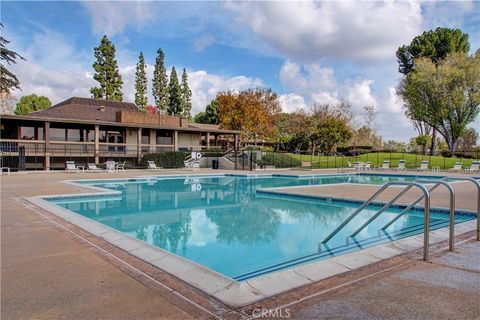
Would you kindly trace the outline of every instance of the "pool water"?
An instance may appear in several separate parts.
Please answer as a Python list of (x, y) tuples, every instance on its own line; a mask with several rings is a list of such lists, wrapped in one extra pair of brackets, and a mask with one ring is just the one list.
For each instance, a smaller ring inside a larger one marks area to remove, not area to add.
[[(412, 210), (383, 232), (378, 231), (402, 210), (394, 207), (384, 213), (354, 238), (347, 237), (378, 210), (378, 206), (369, 207), (329, 241), (328, 247), (319, 246), (320, 242), (358, 207), (359, 203), (277, 195), (256, 192), (256, 188), (268, 188), (343, 183), (357, 183), (380, 184), (390, 181), (412, 181), (416, 177), (403, 177), (371, 175), (340, 175), (336, 176), (288, 177), (266, 176), (250, 177), (230, 176), (176, 177), (152, 179), (120, 180), (113, 182), (90, 181), (89, 184), (120, 191), (118, 196), (70, 198), (49, 200), (60, 206), (108, 226), (128, 235), (186, 258), (232, 278), (242, 280), (307, 262), (322, 259), (423, 232), (423, 211)], [(431, 211), (431, 228), (435, 229), (448, 225), (448, 213)], [(473, 219), (473, 215), (458, 215), (457, 222)]]

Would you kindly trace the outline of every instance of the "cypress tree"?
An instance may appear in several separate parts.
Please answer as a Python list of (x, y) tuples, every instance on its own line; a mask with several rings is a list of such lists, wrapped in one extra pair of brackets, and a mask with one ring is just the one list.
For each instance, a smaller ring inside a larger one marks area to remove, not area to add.
[(181, 86), (182, 96), (182, 116), (190, 118), (191, 116), (191, 110), (192, 106), (191, 99), (192, 92), (189, 88), (188, 82), (188, 78), (185, 67), (183, 69)]
[(167, 112), (169, 115), (173, 115), (178, 116), (182, 114), (182, 94), (181, 89), (175, 67), (172, 67), (168, 89), (169, 97), (169, 103)]
[(99, 46), (94, 48), (94, 55), (96, 59), (93, 65), (94, 71), (95, 69), (94, 79), (99, 82), (100, 86), (91, 88), (90, 91), (94, 99), (102, 99), (118, 101), (123, 101), (123, 95), (121, 91), (123, 83), (115, 57), (115, 47), (105, 34), (104, 35)]
[(143, 54), (144, 53), (140, 52), (139, 59), (136, 67), (135, 82), (135, 103), (139, 109), (144, 109), (148, 103), (147, 90), (147, 86), (146, 67)]
[(168, 80), (166, 70), (164, 63), (164, 54), (162, 50), (158, 48), (154, 71), (152, 83), (152, 90), (155, 103), (158, 109), (162, 111), (167, 111), (169, 104), (169, 99)]

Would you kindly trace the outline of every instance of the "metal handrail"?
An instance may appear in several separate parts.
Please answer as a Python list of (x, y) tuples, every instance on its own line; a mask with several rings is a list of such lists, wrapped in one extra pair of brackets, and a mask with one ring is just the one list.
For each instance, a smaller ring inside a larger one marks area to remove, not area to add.
[(410, 185), (401, 192), (396, 196), (369, 219), (362, 225), (350, 235), (350, 237), (354, 237), (359, 233), (368, 225), (374, 220), (381, 214), (389, 208), (400, 198), (414, 186)]
[(445, 180), (452, 180), (469, 181), (473, 183), (477, 188), (477, 233), (476, 240), (480, 242), (480, 183), (477, 179), (470, 177), (460, 177), (457, 176), (453, 177), (445, 177), (441, 180), (447, 181)]
[(424, 185), (417, 182), (399, 182), (389, 182), (385, 184), (366, 201), (346, 219), (332, 232), (321, 242), (321, 245), (325, 245), (330, 239), (342, 229), (355, 217), (361, 212), (370, 204), (385, 190), (391, 186), (407, 186), (416, 187), (422, 191), (425, 201), (424, 209), (425, 213), (424, 224), (424, 238), (423, 259), (428, 262), (429, 254), (429, 231), (430, 209), (430, 194), (428, 189)]

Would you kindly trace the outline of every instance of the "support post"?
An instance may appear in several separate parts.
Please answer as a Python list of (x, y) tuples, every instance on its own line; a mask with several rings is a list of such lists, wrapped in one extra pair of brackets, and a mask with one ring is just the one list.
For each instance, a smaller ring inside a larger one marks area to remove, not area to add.
[(209, 148), (210, 146), (210, 132), (207, 132), (206, 135), (206, 147)]
[(142, 156), (142, 150), (141, 146), (142, 138), (142, 128), (138, 128), (137, 131), (137, 164), (139, 164), (141, 160)]
[(178, 138), (178, 130), (175, 130), (174, 133), (174, 151), (178, 151), (179, 147)]
[(100, 145), (99, 147), (100, 134), (99, 125), (97, 124), (94, 129), (94, 161), (97, 166), (100, 162)]
[(45, 158), (44, 162), (44, 166), (45, 170), (50, 170), (50, 160), (51, 152), (50, 145), (49, 132), (50, 124), (49, 122), (45, 122), (44, 125), (44, 139), (45, 143), (44, 148), (45, 146), (44, 154), (44, 158)]

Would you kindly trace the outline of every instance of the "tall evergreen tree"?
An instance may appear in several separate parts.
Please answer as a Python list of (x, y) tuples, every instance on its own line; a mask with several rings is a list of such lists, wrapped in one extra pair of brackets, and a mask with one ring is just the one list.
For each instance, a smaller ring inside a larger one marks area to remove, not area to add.
[(152, 83), (152, 87), (153, 95), (157, 108), (162, 111), (167, 111), (169, 104), (169, 100), (168, 79), (164, 63), (164, 54), (162, 50), (158, 48), (154, 71)]
[(139, 109), (143, 109), (148, 103), (147, 90), (147, 86), (146, 67), (143, 54), (144, 53), (140, 52), (139, 59), (136, 67), (135, 82), (135, 103)]
[(190, 118), (191, 116), (191, 112), (192, 106), (191, 99), (192, 93), (190, 89), (189, 88), (188, 82), (188, 78), (185, 67), (183, 69), (181, 86), (182, 96), (182, 116)]
[[(2, 61), (0, 64), (0, 93), (4, 96), (8, 96), (12, 90), (16, 89), (20, 89), (20, 82), (17, 78), (15, 74), (6, 69), (3, 62), (4, 61), (9, 65), (16, 63), (15, 59), (19, 58), (25, 60), (23, 57), (16, 52), (8, 49), (6, 46), (10, 41), (9, 41), (2, 36), (0, 36), (0, 61)], [(0, 23), (0, 27), (3, 28), (3, 24)]]
[(172, 67), (168, 89), (169, 97), (169, 104), (167, 112), (169, 115), (173, 115), (178, 116), (182, 114), (182, 92), (181, 87), (179, 83), (177, 73), (175, 67)]
[(98, 99), (104, 99), (108, 100), (121, 101), (123, 100), (122, 87), (123, 83), (115, 57), (115, 47), (105, 34), (104, 35), (99, 46), (94, 48), (94, 55), (96, 59), (93, 65), (94, 71), (95, 69), (94, 79), (99, 82), (99, 87), (94, 87), (90, 89), (93, 98)]

